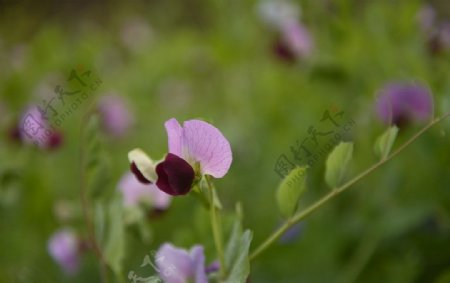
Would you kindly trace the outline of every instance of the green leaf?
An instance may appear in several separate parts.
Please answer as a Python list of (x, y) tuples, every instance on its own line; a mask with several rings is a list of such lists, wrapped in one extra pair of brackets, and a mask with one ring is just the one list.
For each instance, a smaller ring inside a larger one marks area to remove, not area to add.
[(105, 153), (101, 153), (98, 157), (97, 164), (94, 168), (90, 168), (87, 173), (88, 173), (88, 189), (89, 193), (92, 198), (98, 198), (102, 196), (107, 197), (111, 190), (106, 190), (111, 187), (109, 185), (111, 180), (110, 163)]
[(252, 238), (252, 233), (249, 229), (243, 232), (240, 217), (238, 217), (234, 224), (230, 238), (229, 238), (225, 252), (225, 268), (228, 272), (228, 277), (222, 282), (228, 283), (245, 282), (248, 277), (250, 272), (249, 251), (250, 245)]
[(394, 143), (398, 133), (398, 128), (395, 126), (391, 126), (393, 127), (388, 128), (382, 135), (378, 137), (375, 143), (374, 148), (375, 153), (379, 158), (384, 159), (388, 156), (391, 150), (393, 143)]
[(353, 142), (342, 142), (338, 145), (337, 145), (329, 155), (327, 159), (326, 164), (325, 180), (328, 185), (332, 188), (336, 188), (342, 185), (346, 173), (348, 169), (348, 166), (353, 154)]
[(122, 262), (124, 258), (125, 254), (125, 235), (123, 219), (122, 203), (121, 199), (117, 197), (109, 204), (108, 211), (108, 237), (104, 249), (104, 256), (106, 261), (111, 268), (118, 277), (122, 276)]
[(95, 230), (95, 234), (97, 242), (101, 243), (104, 242), (105, 234), (105, 226), (107, 221), (105, 213), (105, 206), (103, 202), (99, 201), (95, 203), (94, 216)]
[(284, 217), (290, 217), (294, 214), (297, 209), (299, 199), (304, 192), (306, 188), (306, 174), (307, 166), (302, 167), (297, 167), (290, 171), (290, 172), (281, 182), (277, 190), (276, 195), (278, 206), (281, 212)]

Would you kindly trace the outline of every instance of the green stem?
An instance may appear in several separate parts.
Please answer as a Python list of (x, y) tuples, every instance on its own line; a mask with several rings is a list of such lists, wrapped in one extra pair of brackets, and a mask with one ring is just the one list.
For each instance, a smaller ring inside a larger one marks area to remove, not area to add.
[(340, 187), (334, 189), (313, 204), (301, 211), (297, 213), (291, 218), (289, 219), (281, 226), (250, 254), (250, 260), (254, 260), (259, 255), (269, 247), (290, 228), (314, 212), (335, 197), (346, 190), (351, 186), (377, 169), (388, 161), (392, 159), (401, 152), (409, 145), (419, 138), (425, 132), (438, 123), (450, 116), (450, 112), (439, 118), (433, 120), (414, 135), (401, 146), (387, 157), (379, 161)]
[(99, 244), (96, 239), (95, 232), (95, 228), (94, 223), (92, 219), (91, 204), (87, 196), (86, 187), (85, 159), (84, 140), (85, 140), (84, 133), (85, 125), (90, 117), (90, 111), (83, 117), (80, 132), (80, 147), (79, 151), (80, 167), (80, 190), (79, 190), (84, 221), (87, 227), (87, 232), (89, 241), (92, 246), (95, 255), (99, 263), (100, 274), (101, 282), (106, 283), (108, 282), (107, 264), (105, 260), (101, 249)]
[(222, 279), (226, 277), (225, 262), (224, 251), (222, 239), (222, 235), (220, 219), (216, 208), (214, 191), (214, 187), (211, 183), (209, 176), (205, 177), (207, 183), (209, 196), (210, 200), (210, 217), (213, 234), (215, 244), (219, 259), (220, 265), (220, 276)]

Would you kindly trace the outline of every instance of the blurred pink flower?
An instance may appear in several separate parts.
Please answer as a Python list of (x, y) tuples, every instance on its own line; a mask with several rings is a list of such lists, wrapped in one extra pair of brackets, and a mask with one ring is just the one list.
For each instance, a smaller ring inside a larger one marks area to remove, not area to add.
[(418, 18), (419, 24), (427, 40), (428, 48), (431, 54), (439, 54), (446, 50), (450, 49), (450, 21), (447, 19), (442, 20), (438, 20), (436, 16), (436, 12), (433, 6), (429, 4), (427, 4), (420, 9), (418, 13)]
[(61, 145), (63, 140), (62, 133), (50, 126), (47, 119), (44, 118), (39, 110), (38, 106), (34, 106), (34, 105), (27, 108), (22, 117), (18, 126), (19, 136), (22, 141), (27, 144), (34, 144), (39, 147), (43, 149), (55, 149)]
[(259, 3), (259, 12), (261, 19), (277, 32), (278, 37), (274, 44), (273, 50), (280, 59), (290, 62), (294, 62), (300, 59), (308, 58), (312, 53), (313, 49), (313, 39), (308, 29), (300, 20), (300, 7), (289, 1), (280, 1), (266, 0)]
[(127, 105), (123, 98), (117, 95), (113, 94), (109, 94), (101, 97), (98, 103), (98, 110), (100, 114), (102, 125), (106, 133), (111, 136), (119, 138), (125, 136), (128, 132), (134, 122), (134, 118)]
[(64, 271), (69, 274), (75, 274), (79, 269), (79, 241), (75, 234), (70, 230), (65, 228), (59, 230), (52, 235), (48, 242), (48, 251), (49, 253), (56, 263), (58, 263)]
[(156, 254), (156, 264), (157, 264), (160, 276), (165, 283), (184, 283), (188, 282), (201, 283), (208, 283), (207, 276), (205, 270), (205, 259), (203, 247), (199, 245), (193, 246), (189, 252), (183, 249), (178, 248), (169, 243), (164, 243), (159, 249)]
[(275, 51), (279, 55), (284, 59), (287, 59), (288, 61), (292, 61), (298, 58), (305, 58), (309, 57), (312, 53), (313, 47), (313, 43), (312, 38), (309, 32), (305, 26), (298, 22), (294, 21), (283, 26), (281, 33), (281, 38), (277, 43)]
[(155, 184), (144, 184), (138, 181), (134, 175), (130, 172), (127, 172), (121, 179), (118, 186), (120, 191), (122, 192), (125, 207), (126, 206), (136, 206), (142, 203), (150, 204), (153, 209), (160, 210), (165, 210), (170, 204), (171, 200), (171, 196), (158, 189)]

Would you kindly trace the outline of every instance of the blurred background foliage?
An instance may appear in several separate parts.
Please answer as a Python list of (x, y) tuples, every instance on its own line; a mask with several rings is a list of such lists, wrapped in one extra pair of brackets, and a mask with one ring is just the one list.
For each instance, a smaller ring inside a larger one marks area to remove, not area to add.
[[(132, 130), (120, 139), (101, 137), (101, 147), (105, 154), (108, 174), (102, 188), (105, 200), (115, 194), (119, 179), (128, 170), (127, 151), (138, 146), (160, 159), (167, 150), (167, 140), (163, 122), (174, 116), (180, 121), (195, 118), (205, 119), (220, 129), (232, 144), (234, 162), (226, 177), (216, 182), (226, 211), (232, 212), (237, 201), (243, 202), (244, 225), (254, 231), (253, 248), (282, 222), (273, 199), (280, 178), (273, 168), (280, 154), (291, 155), (289, 147), (307, 136), (308, 127), (318, 125), (324, 111), (333, 108), (345, 111), (345, 117), (356, 121), (348, 138), (355, 142), (354, 160), (351, 167), (353, 176), (376, 161), (372, 149), (374, 140), (386, 127), (377, 120), (374, 110), (377, 92), (384, 84), (395, 81), (419, 82), (432, 89), (436, 116), (450, 109), (450, 52), (430, 53), (426, 35), (420, 29), (417, 14), (426, 2), (413, 0), (403, 1), (309, 0), (297, 1), (302, 10), (301, 20), (308, 28), (314, 41), (313, 55), (291, 64), (279, 59), (271, 49), (276, 35), (261, 22), (257, 10), (257, 1), (57, 1), (7, 1), (0, 1), (0, 121), (4, 138), (0, 139), (0, 282), (99, 282), (97, 263), (92, 253), (84, 254), (80, 273), (72, 277), (63, 274), (47, 253), (47, 240), (58, 227), (71, 226), (83, 237), (87, 237), (79, 200), (81, 128), (85, 127), (82, 117), (103, 94), (116, 93), (126, 100), (135, 118)], [(252, 264), (250, 282), (450, 282), (450, 210), (449, 137), (450, 123), (446, 121), (431, 130), (399, 156), (304, 222), (300, 234), (293, 240), (272, 247)], [(94, 70), (103, 83), (59, 128), (65, 137), (62, 146), (52, 152), (18, 144), (11, 139), (11, 129), (27, 105), (39, 102), (43, 92), (52, 92), (56, 85), (65, 84), (71, 70), (78, 68)], [(126, 251), (122, 278), (117, 282), (127, 282), (126, 274), (131, 270), (138, 270), (144, 256), (167, 240), (185, 248), (199, 242), (205, 245), (208, 263), (214, 260), (214, 247), (206, 213), (193, 197), (178, 197), (163, 215), (147, 219), (145, 229), (151, 233), (151, 241), (145, 243), (136, 227), (128, 227), (125, 234)], [(302, 207), (329, 191), (323, 181), (324, 161), (323, 157), (309, 170), (308, 189)], [(449, 1), (432, 1), (440, 19), (450, 18)], [(419, 124), (400, 129), (398, 145), (419, 129)], [(56, 216), (61, 205), (70, 208), (71, 217), (64, 219)]]

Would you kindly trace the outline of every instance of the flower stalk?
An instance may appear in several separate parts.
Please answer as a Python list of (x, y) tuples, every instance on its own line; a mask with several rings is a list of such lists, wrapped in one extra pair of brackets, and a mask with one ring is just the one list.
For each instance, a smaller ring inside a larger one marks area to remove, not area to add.
[(210, 207), (210, 217), (212, 230), (215, 244), (220, 264), (220, 276), (222, 279), (226, 277), (225, 262), (222, 234), (221, 224), (220, 217), (217, 212), (217, 210), (215, 198), (217, 198), (214, 185), (212, 183), (209, 176), (205, 176), (207, 187), (209, 197)]

